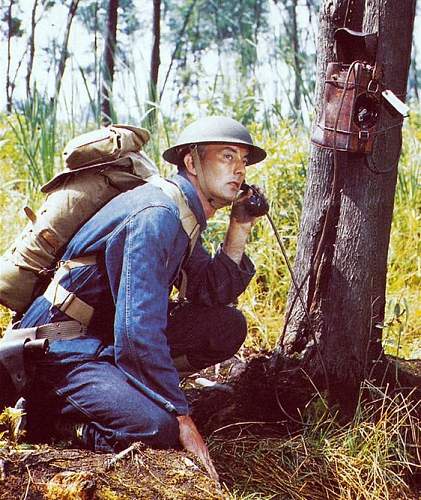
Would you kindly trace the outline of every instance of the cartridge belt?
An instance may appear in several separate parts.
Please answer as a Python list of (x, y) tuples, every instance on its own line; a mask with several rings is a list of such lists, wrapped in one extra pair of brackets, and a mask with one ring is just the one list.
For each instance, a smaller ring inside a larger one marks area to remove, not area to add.
[(49, 341), (64, 340), (70, 340), (83, 337), (87, 335), (87, 328), (78, 321), (71, 320), (69, 321), (55, 322), (28, 328), (7, 329), (3, 337), (3, 341), (10, 341), (27, 338), (36, 339), (48, 339)]

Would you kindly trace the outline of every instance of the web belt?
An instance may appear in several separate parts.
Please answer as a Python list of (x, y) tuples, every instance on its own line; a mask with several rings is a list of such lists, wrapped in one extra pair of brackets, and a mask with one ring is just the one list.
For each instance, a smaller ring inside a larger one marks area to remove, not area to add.
[(71, 320), (69, 321), (56, 322), (27, 328), (7, 329), (2, 339), (3, 342), (13, 341), (21, 339), (48, 339), (49, 341), (62, 340), (71, 340), (77, 338), (83, 337), (87, 335), (87, 328), (78, 321)]

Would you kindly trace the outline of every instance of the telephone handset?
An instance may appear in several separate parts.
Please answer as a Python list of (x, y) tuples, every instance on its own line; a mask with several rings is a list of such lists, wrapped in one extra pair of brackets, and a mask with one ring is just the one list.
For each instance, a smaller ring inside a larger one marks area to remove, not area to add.
[(247, 212), (251, 215), (256, 217), (264, 215), (268, 213), (269, 207), (268, 203), (264, 196), (261, 195), (257, 190), (255, 186), (246, 184), (244, 181), (241, 186), (241, 191), (247, 192), (250, 188), (253, 192), (252, 196), (247, 200), (246, 207)]

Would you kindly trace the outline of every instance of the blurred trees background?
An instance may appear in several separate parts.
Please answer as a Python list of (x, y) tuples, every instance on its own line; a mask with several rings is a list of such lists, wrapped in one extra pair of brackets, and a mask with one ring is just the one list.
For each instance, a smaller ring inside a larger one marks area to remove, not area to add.
[[(297, 120), (307, 120), (313, 104), (312, 99), (315, 82), (315, 35), (320, 0), (156, 0), (147, 3), (134, 0), (68, 0), (64, 2), (53, 0), (1, 0), (0, 5), (1, 86), (6, 90), (0, 104), (9, 114), (13, 108), (21, 109), (26, 101), (33, 99), (36, 91), (43, 99), (58, 102), (60, 116), (66, 113), (76, 115), (80, 123), (107, 123), (112, 120), (142, 122), (152, 127), (163, 115), (180, 123), (180, 116), (203, 114), (231, 108), (233, 114), (247, 123), (254, 121), (270, 122), (274, 117), (292, 117)], [(410, 98), (419, 100), (419, 63), (415, 36), (409, 87)]]
[(240, 2), (232, 0), (155, 0), (146, 4), (132, 0), (95, 0), (58, 2), (54, 0), (4, 0), (0, 2), (1, 36), (1, 86), (6, 90), (0, 105), (9, 112), (23, 106), (24, 101), (34, 98), (34, 89), (44, 98), (60, 102), (60, 113), (68, 109), (70, 99), (77, 109), (73, 109), (85, 123), (105, 121), (112, 119), (142, 121), (150, 114), (155, 123), (160, 110), (169, 116), (175, 105), (195, 113), (207, 101), (213, 112), (234, 100), (241, 102), (236, 112), (247, 122), (271, 113), (301, 117), (303, 108), (311, 104), (311, 91), (314, 85), (314, 30), (319, 1), (315, 0), (244, 0)]

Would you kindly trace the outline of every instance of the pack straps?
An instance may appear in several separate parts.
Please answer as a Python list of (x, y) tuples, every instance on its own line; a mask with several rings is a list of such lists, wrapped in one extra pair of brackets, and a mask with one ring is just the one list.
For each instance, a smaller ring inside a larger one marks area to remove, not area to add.
[[(59, 266), (43, 295), (50, 303), (71, 318), (77, 321), (85, 327), (88, 326), (94, 313), (94, 308), (76, 296), (76, 294), (65, 289), (60, 283), (61, 279), (73, 269), (83, 266), (97, 264), (97, 258), (95, 254), (85, 256), (65, 261), (60, 262)], [(179, 209), (181, 225), (189, 238), (188, 249), (182, 267), (191, 255), (200, 233), (200, 226), (194, 214), (188, 205), (183, 193), (177, 185), (170, 181), (168, 181), (157, 175), (152, 175), (146, 181), (158, 187), (176, 203)], [(187, 285), (187, 273), (181, 268), (181, 280), (178, 296), (179, 300), (184, 300), (186, 295)]]
[(67, 290), (59, 283), (61, 279), (73, 269), (88, 265), (93, 265), (97, 263), (96, 255), (90, 255), (78, 258), (60, 262), (58, 270), (56, 271), (52, 280), (44, 293), (44, 297), (54, 306), (71, 318), (78, 321), (85, 327), (88, 325), (94, 313), (94, 308), (76, 296), (76, 294)]
[(176, 184), (157, 175), (153, 175), (146, 179), (146, 181), (158, 187), (172, 199), (176, 202), (180, 212), (180, 218), (182, 226), (189, 238), (189, 244), (187, 252), (181, 266), (181, 280), (179, 288), (178, 299), (180, 301), (184, 301), (186, 297), (187, 285), (187, 274), (184, 269), (184, 265), (192, 253), (200, 233), (200, 226), (193, 212), (189, 207), (186, 199), (180, 188)]
[(148, 183), (152, 184), (158, 187), (176, 203), (179, 209), (181, 223), (183, 228), (191, 241), (195, 235), (197, 237), (200, 231), (200, 226), (193, 212), (189, 207), (186, 199), (180, 188), (176, 184), (157, 175), (153, 175), (145, 179)]

